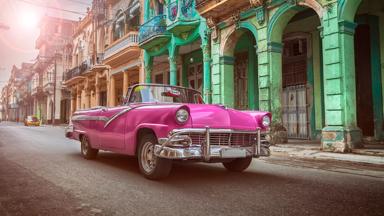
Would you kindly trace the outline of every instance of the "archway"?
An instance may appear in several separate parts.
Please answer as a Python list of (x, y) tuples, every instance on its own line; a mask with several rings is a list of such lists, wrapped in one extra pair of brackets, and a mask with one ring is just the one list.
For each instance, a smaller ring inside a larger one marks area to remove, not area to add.
[(287, 3), (279, 8), (272, 17), (268, 29), (268, 39), (270, 52), (271, 78), (272, 91), (271, 94), (276, 98), (271, 98), (271, 107), (276, 123), (280, 121), (287, 131), (288, 138), (297, 139), (316, 139), (320, 138), (322, 128), (324, 127), (324, 109), (322, 75), (322, 47), (320, 33), (318, 29), (321, 24), (319, 16), (323, 16), (321, 7), (312, 1), (305, 1), (298, 5), (294, 5)]
[(235, 29), (233, 31), (226, 40), (222, 54), (223, 73), (225, 86), (225, 91), (223, 97), (226, 98), (225, 104), (240, 110), (253, 110), (259, 108), (258, 98), (258, 70), (257, 65), (256, 44), (255, 33), (246, 28), (241, 28)]
[(356, 25), (354, 41), (355, 64), (356, 98), (357, 125), (361, 130), (364, 137), (373, 138), (377, 140), (383, 139), (383, 89), (382, 84), (383, 72), (381, 66), (384, 62), (381, 56), (384, 55), (384, 40), (381, 36), (384, 32), (384, 28), (380, 27), (384, 25), (384, 21), (380, 17), (384, 17), (384, 3), (380, 0), (364, 0), (358, 5), (348, 2), (344, 9), (344, 18), (354, 17), (354, 21)]

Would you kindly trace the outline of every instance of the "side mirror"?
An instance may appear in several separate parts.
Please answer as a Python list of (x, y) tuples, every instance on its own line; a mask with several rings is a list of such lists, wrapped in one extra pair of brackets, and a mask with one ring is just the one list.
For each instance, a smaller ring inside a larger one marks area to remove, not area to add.
[(121, 96), (122, 105), (124, 105), (128, 103), (129, 101), (128, 102), (128, 97)]

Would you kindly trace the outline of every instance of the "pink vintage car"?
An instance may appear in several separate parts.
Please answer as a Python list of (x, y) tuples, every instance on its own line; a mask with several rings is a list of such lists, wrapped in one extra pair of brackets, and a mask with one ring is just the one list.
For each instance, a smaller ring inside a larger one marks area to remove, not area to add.
[(250, 164), (253, 157), (270, 156), (269, 144), (265, 137), (271, 121), (271, 114), (267, 112), (253, 111), (239, 111), (220, 105), (212, 105), (204, 104), (200, 93), (192, 89), (174, 86), (153, 84), (139, 84), (130, 87), (124, 105), (112, 108), (100, 107), (77, 111), (73, 114), (71, 123), (66, 129), (66, 137), (81, 141), (81, 152), (84, 158), (89, 159), (95, 158), (99, 150), (110, 151), (137, 157), (141, 173), (150, 180), (165, 177), (170, 173), (173, 161), (183, 161), (188, 160), (208, 162), (221, 162), (227, 170), (240, 172), (246, 169)]

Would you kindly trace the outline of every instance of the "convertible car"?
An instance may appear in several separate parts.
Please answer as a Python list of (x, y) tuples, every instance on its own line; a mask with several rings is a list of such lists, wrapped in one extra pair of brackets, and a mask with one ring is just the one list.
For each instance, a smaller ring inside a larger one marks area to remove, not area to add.
[(220, 105), (214, 105), (204, 104), (201, 93), (192, 89), (176, 86), (153, 84), (137, 84), (129, 88), (123, 105), (111, 108), (103, 107), (97, 107), (86, 110), (79, 110), (74, 113), (70, 123), (65, 132), (66, 137), (81, 141), (81, 153), (85, 159), (92, 159), (96, 157), (99, 150), (110, 151), (137, 157), (140, 170), (145, 177), (151, 179), (163, 178), (169, 175), (173, 161), (220, 162), (229, 171), (241, 172), (251, 164), (253, 157), (270, 156), (269, 144), (265, 137), (271, 123), (271, 114), (267, 112), (255, 111), (240, 111)]

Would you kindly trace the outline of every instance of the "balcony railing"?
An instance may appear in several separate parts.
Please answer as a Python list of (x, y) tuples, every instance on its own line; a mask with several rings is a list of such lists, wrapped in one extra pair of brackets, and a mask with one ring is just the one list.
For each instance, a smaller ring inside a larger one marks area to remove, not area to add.
[(175, 21), (178, 14), (178, 5), (176, 1), (169, 3), (168, 8), (168, 16), (169, 20), (174, 21)]
[(168, 18), (170, 22), (173, 22), (178, 19), (187, 20), (195, 19), (197, 14), (196, 10), (195, 9), (195, 0), (174, 0), (174, 1), (168, 4)]
[(117, 53), (126, 48), (132, 46), (137, 46), (138, 44), (138, 32), (129, 32), (126, 36), (116, 41), (106, 48), (104, 55), (104, 59), (106, 59)]
[(87, 60), (85, 61), (80, 65), (76, 67), (75, 67), (68, 71), (65, 75), (65, 79), (66, 81), (69, 80), (74, 77), (79, 76), (86, 72), (90, 67), (89, 61)]
[(31, 94), (34, 95), (38, 94), (38, 93), (42, 92), (42, 86), (36, 86), (32, 88)]
[(164, 34), (166, 31), (166, 23), (165, 18), (166, 20), (166, 15), (159, 15), (154, 17), (142, 25), (140, 26), (139, 35), (139, 42), (140, 44), (149, 39), (158, 35)]

